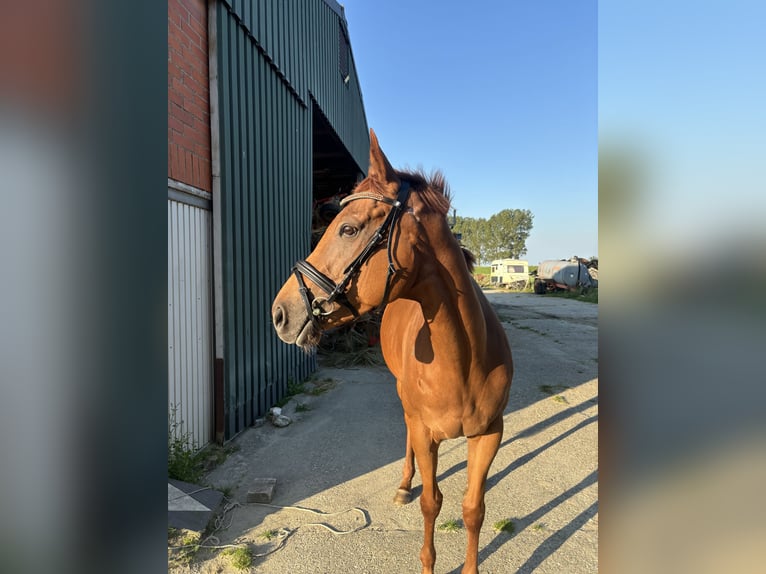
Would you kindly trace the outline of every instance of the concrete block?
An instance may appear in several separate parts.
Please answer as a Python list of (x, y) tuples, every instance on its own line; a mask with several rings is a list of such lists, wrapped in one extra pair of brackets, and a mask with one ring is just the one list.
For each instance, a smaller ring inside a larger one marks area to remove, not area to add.
[(271, 503), (276, 485), (276, 478), (259, 478), (253, 480), (248, 490), (246, 498), (246, 503)]

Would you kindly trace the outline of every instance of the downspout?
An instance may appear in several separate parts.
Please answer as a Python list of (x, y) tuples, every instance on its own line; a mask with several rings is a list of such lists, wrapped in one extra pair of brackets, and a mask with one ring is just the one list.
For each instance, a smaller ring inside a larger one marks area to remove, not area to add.
[(217, 14), (217, 0), (208, 1), (208, 46), (209, 68), (209, 91), (211, 150), (213, 244), (213, 283), (214, 305), (214, 364), (213, 393), (215, 442), (223, 445), (225, 428), (224, 415), (224, 339), (223, 316), (222, 229), (221, 190), (220, 171), (221, 167), (220, 154), (220, 133), (219, 120)]

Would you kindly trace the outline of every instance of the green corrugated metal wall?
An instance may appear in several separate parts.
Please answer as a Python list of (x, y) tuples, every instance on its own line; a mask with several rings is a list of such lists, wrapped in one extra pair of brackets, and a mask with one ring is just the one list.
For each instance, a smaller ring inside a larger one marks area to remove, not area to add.
[(351, 59), (349, 80), (345, 83), (338, 69), (339, 27), (347, 25), (339, 15), (340, 7), (331, 0), (243, 0), (217, 3), (216, 12), (221, 206), (224, 358), (223, 375), (225, 440), (230, 438), (251, 424), (285, 394), (289, 380), (301, 381), (315, 369), (315, 358), (281, 342), (271, 328), (270, 304), (295, 261), (308, 253), (310, 244), (312, 193), (312, 107), (309, 99), (314, 99), (362, 172), (366, 172), (369, 144), (368, 130), (354, 65)]

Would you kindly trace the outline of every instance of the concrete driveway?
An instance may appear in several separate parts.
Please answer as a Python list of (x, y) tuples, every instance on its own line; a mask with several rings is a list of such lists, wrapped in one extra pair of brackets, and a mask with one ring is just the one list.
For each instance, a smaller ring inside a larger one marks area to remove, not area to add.
[[(268, 424), (248, 430), (234, 441), (240, 448), (207, 477), (207, 482), (227, 491), (234, 505), (221, 518), (221, 528), (208, 544), (247, 544), (256, 556), (250, 571), (266, 574), (420, 573), (419, 551), (422, 541), (422, 522), (418, 500), (401, 508), (391, 503), (400, 477), (406, 432), (393, 378), (384, 367), (353, 369), (320, 369), (313, 379), (319, 384), (332, 380), (331, 388), (320, 395), (298, 394), (286, 409), (294, 423), (281, 429)], [(597, 468), (598, 390), (597, 305), (533, 294), (490, 292), (486, 293), (503, 322), (513, 350), (516, 369), (505, 424), (503, 443), (490, 471), (486, 499), (486, 517), (480, 541), (480, 570), (483, 574), (521, 572), (580, 574), (597, 572), (598, 483)], [(459, 574), (464, 559), (465, 535), (461, 520), (461, 500), (466, 481), (464, 438), (441, 444), (438, 475), (445, 500), (436, 525), (455, 519), (458, 531), (436, 531), (437, 573)], [(193, 564), (177, 571), (202, 572), (238, 572), (222, 551), (201, 551)], [(272, 507), (247, 503), (247, 492), (257, 478), (277, 478)], [(494, 525), (501, 520), (513, 521), (513, 533), (495, 530)], [(414, 495), (419, 493), (419, 476), (416, 472)]]

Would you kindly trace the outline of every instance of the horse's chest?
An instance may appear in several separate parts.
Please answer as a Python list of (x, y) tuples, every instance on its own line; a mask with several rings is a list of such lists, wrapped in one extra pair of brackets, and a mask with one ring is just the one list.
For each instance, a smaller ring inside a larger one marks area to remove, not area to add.
[(442, 434), (441, 438), (454, 438), (463, 435), (464, 393), (462, 387), (455, 381), (450, 381), (448, 376), (442, 380), (413, 376), (415, 377), (400, 379), (399, 393), (404, 411), (410, 416), (414, 416), (422, 420), (425, 425), (433, 431)]

